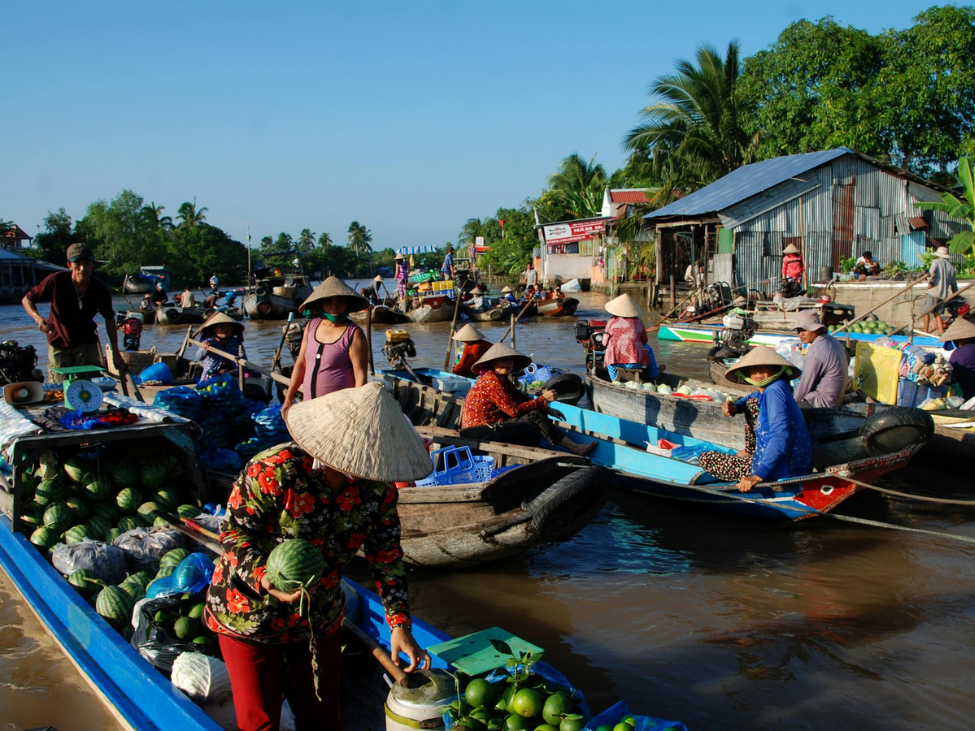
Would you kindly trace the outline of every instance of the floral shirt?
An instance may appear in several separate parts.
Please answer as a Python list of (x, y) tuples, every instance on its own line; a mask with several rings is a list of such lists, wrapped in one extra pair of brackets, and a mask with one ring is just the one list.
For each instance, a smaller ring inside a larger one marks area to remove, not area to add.
[(605, 332), (610, 336), (604, 355), (604, 363), (608, 365), (625, 364), (631, 364), (644, 366), (649, 365), (649, 355), (644, 346), (648, 341), (647, 333), (644, 325), (638, 317), (627, 318), (621, 317), (612, 317), (605, 327)]
[(536, 409), (546, 410), (549, 404), (542, 396), (534, 399), (519, 391), (509, 379), (498, 375), (493, 370), (487, 370), (479, 377), (465, 398), (462, 414), (462, 428), (491, 424), (510, 418), (516, 418)]
[[(361, 547), (371, 568), (390, 626), (410, 626), (407, 588), (397, 509), (397, 491), (387, 483), (350, 479), (342, 492), (333, 492), (326, 482), (324, 471), (313, 468), (313, 458), (291, 442), (256, 455), (237, 479), (228, 502), (229, 521), (219, 540), (226, 551), (217, 564), (207, 596), (206, 622), (211, 631), (271, 645), (310, 637), (309, 619), (316, 636), (338, 630), (345, 600), (340, 584), (343, 568)], [(261, 587), (268, 555), (275, 546), (291, 538), (301, 538), (321, 547), (326, 565), (317, 591), (305, 602), (305, 617), (299, 614), (299, 603), (281, 603)]]
[[(214, 353), (210, 353), (202, 347), (198, 347), (195, 356), (195, 361), (201, 361), (203, 366), (203, 379), (207, 379), (226, 372), (237, 372), (237, 366), (234, 362)], [(241, 357), (246, 358), (246, 352), (243, 348), (243, 334), (235, 333), (228, 340), (220, 341), (216, 336), (210, 335), (203, 337), (200, 341), (225, 352), (236, 355), (239, 351)]]

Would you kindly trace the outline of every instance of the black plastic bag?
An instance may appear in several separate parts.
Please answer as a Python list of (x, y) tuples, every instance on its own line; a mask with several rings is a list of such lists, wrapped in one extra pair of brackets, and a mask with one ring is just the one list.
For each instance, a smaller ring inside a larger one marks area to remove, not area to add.
[(182, 604), (198, 603), (202, 599), (182, 600), (175, 596), (152, 599), (144, 599), (137, 603), (133, 616), (134, 620), (134, 629), (130, 643), (148, 662), (165, 673), (167, 677), (171, 675), (174, 661), (184, 652), (198, 652), (214, 656), (219, 656), (216, 643), (212, 645), (202, 645), (173, 637), (162, 627), (154, 624), (154, 617), (160, 610), (177, 611)]

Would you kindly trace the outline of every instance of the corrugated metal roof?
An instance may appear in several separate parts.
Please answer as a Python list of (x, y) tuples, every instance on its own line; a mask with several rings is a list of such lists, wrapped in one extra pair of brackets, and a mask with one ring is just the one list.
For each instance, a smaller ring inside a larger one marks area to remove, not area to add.
[(784, 156), (740, 167), (706, 187), (645, 216), (647, 220), (675, 216), (698, 215), (720, 211), (747, 199), (794, 177), (848, 154), (855, 154), (851, 149), (843, 147), (826, 151)]
[(645, 189), (609, 189), (610, 201), (614, 203), (645, 203), (649, 202)]

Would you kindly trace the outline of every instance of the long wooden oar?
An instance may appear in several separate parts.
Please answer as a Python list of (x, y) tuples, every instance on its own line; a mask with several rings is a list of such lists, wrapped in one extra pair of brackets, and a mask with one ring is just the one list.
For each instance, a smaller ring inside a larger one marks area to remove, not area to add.
[(460, 294), (455, 287), (455, 306), (449, 334), (443, 369), (446, 371), (449, 366), (452, 342), (452, 339), (456, 329), (456, 325), (461, 307)]
[[(961, 288), (939, 303), (921, 313), (916, 319), (930, 315), (936, 309), (942, 306), (949, 301), (957, 297), (974, 285), (975, 281), (973, 281)], [(906, 329), (909, 325), (904, 325), (892, 332), (891, 335), (895, 335)]]
[(274, 372), (279, 365), (281, 355), (292, 323), (294, 319), (294, 313), (293, 311), (289, 313), (287, 322), (283, 329), (282, 336), (278, 346), (274, 354), (270, 368), (270, 372)]
[[(273, 372), (246, 359), (234, 355), (208, 344), (208, 351), (236, 364), (241, 365), (264, 375), (286, 386), (290, 386), (291, 380), (289, 377)], [(203, 343), (192, 338), (189, 338), (190, 343), (199, 347), (203, 347)]]

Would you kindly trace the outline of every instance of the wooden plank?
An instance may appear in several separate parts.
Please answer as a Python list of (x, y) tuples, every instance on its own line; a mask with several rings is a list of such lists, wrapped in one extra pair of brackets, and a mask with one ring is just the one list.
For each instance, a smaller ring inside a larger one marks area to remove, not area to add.
[(482, 500), (482, 493), (488, 483), (475, 484), (401, 488), (398, 493), (398, 504), (404, 504), (471, 502)]
[(491, 442), (460, 437), (457, 431), (431, 426), (418, 426), (417, 431), (420, 435), (432, 438), (439, 442), (456, 446), (467, 446), (473, 449), (490, 454), (494, 453), (523, 458), (532, 461), (554, 457), (562, 458), (566, 462), (582, 464), (587, 464), (589, 459), (558, 451), (540, 448), (524, 447), (498, 442)]

